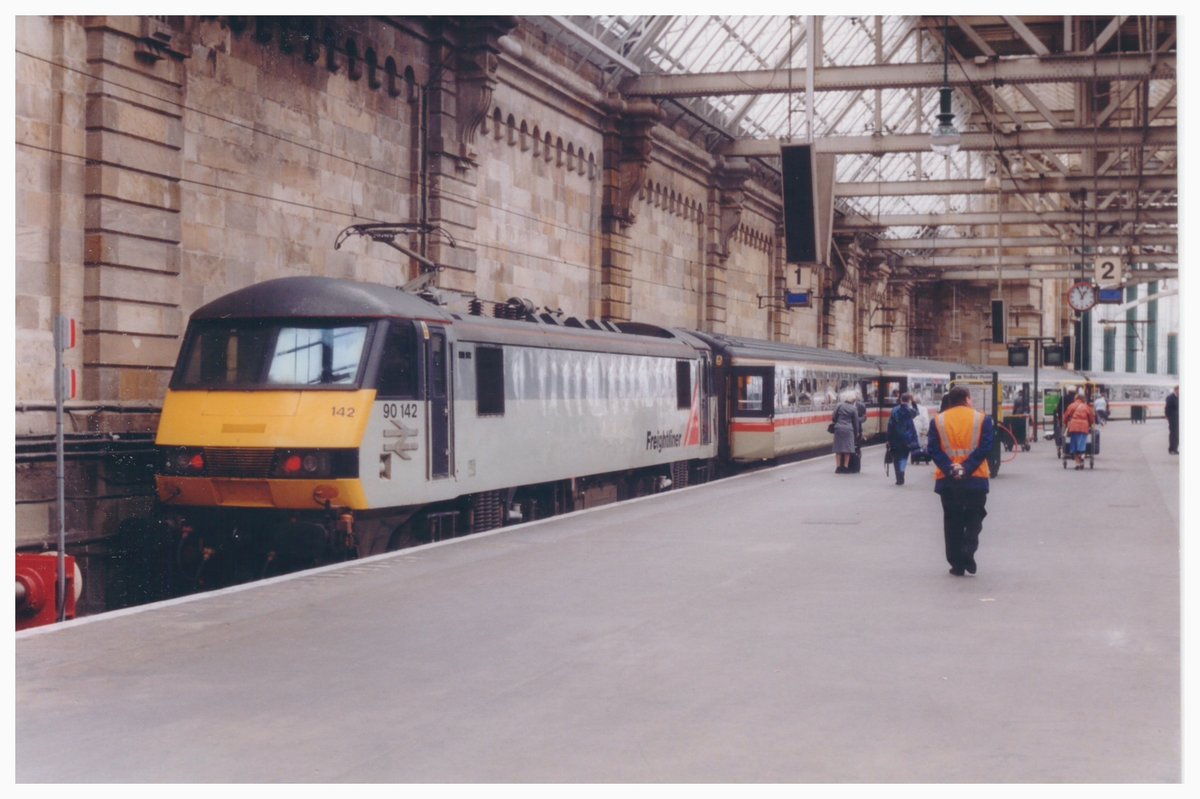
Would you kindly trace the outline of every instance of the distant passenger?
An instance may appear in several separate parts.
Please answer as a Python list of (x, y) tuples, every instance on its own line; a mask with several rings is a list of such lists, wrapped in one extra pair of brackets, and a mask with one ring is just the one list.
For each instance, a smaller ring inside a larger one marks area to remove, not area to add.
[(1074, 457), (1076, 470), (1084, 469), (1083, 458), (1087, 451), (1088, 441), (1088, 436), (1096, 420), (1094, 411), (1087, 403), (1085, 393), (1080, 390), (1076, 395), (1074, 401), (1067, 409), (1064, 415), (1066, 431), (1069, 436), (1069, 451)]
[(1006, 451), (1012, 451), (1014, 447), (1020, 444), (1024, 444), (1027, 433), (1027, 423), (1026, 419), (1029, 413), (1029, 405), (1022, 390), (1018, 390), (1014, 397), (1011, 418), (1008, 425), (1002, 428), (1007, 433), (1001, 438)]
[(1013, 402), (1013, 406), (1012, 415), (1028, 415), (1030, 411), (1029, 404), (1024, 395), (1024, 390), (1018, 390)]
[(1098, 424), (1102, 426), (1105, 424), (1108, 418), (1108, 405), (1107, 400), (1103, 392), (1098, 389), (1093, 406)]
[(928, 434), (930, 427), (930, 413), (918, 403), (917, 399), (914, 395), (913, 402), (915, 414), (913, 421), (919, 444), (918, 449), (910, 453), (910, 463), (929, 463), (928, 448)]
[(1171, 393), (1166, 396), (1164, 410), (1169, 426), (1169, 453), (1178, 455), (1179, 435), (1179, 387), (1177, 384)]
[(887, 430), (887, 446), (895, 471), (895, 484), (902, 486), (905, 482), (905, 473), (911, 451), (921, 449), (914, 421), (917, 413), (913, 405), (911, 393), (900, 394), (899, 402), (890, 414)]
[(975, 554), (978, 547), (989, 487), (990, 470), (987, 459), (993, 444), (993, 424), (991, 418), (973, 409), (970, 391), (964, 387), (954, 387), (945, 396), (946, 410), (938, 414), (930, 428), (929, 439), (929, 452), (937, 468), (935, 475), (935, 492), (939, 494), (943, 510), (943, 526), (946, 558), (950, 565), (950, 573), (956, 576), (976, 573)]
[(855, 393), (851, 389), (841, 394), (841, 401), (833, 412), (832, 424), (834, 437), (833, 448), (837, 465), (835, 473), (850, 473), (851, 460), (855, 454), (861, 435), (862, 428), (858, 413), (854, 403)]
[(861, 392), (857, 391), (853, 391), (856, 411), (859, 417), (860, 425), (860, 431), (865, 426), (867, 419), (867, 407), (863, 400)]

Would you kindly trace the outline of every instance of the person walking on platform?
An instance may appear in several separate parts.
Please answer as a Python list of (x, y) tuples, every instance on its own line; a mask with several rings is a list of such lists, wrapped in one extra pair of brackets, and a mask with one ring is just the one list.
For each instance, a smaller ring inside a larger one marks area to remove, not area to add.
[(1106, 422), (1108, 418), (1108, 406), (1106, 398), (1101, 390), (1098, 389), (1094, 401), (1093, 405), (1098, 425), (1103, 426)]
[(940, 496), (943, 512), (943, 525), (946, 557), (953, 575), (975, 574), (977, 567), (975, 558), (986, 510), (990, 473), (987, 458), (992, 448), (994, 432), (992, 418), (974, 409), (968, 388), (957, 386), (946, 394), (946, 410), (938, 414), (930, 428), (929, 451), (936, 467), (934, 491)]
[(1170, 454), (1178, 454), (1179, 436), (1179, 387), (1177, 384), (1171, 393), (1166, 397), (1164, 409), (1169, 428), (1169, 446), (1168, 450)]
[(895, 484), (902, 486), (905, 482), (905, 474), (910, 452), (921, 449), (914, 421), (917, 412), (913, 407), (911, 394), (906, 392), (900, 396), (900, 403), (894, 407), (888, 420), (887, 435), (887, 445), (895, 471)]
[(855, 393), (851, 390), (843, 392), (840, 403), (836, 407), (833, 413), (832, 424), (834, 437), (833, 448), (837, 464), (835, 473), (851, 473), (850, 464), (861, 436), (862, 427), (854, 401)]
[(1014, 399), (1012, 415), (1028, 415), (1030, 412), (1029, 404), (1024, 395), (1024, 390), (1018, 390)]
[(1076, 470), (1084, 469), (1083, 459), (1087, 452), (1088, 442), (1088, 436), (1096, 422), (1096, 417), (1092, 407), (1087, 404), (1085, 392), (1079, 391), (1071, 405), (1067, 409), (1064, 415), (1064, 420), (1069, 438), (1069, 446), (1068, 450), (1074, 457)]

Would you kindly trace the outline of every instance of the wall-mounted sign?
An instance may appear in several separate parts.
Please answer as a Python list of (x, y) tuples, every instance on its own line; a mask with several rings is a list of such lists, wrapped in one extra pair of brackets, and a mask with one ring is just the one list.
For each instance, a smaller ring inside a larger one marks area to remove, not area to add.
[(1094, 282), (1100, 286), (1120, 286), (1123, 277), (1124, 265), (1120, 256), (1114, 255), (1101, 255), (1094, 258)]
[(796, 292), (788, 291), (785, 295), (785, 302), (787, 308), (799, 307), (806, 308), (811, 306), (811, 301), (812, 297), (811, 292), (805, 291)]

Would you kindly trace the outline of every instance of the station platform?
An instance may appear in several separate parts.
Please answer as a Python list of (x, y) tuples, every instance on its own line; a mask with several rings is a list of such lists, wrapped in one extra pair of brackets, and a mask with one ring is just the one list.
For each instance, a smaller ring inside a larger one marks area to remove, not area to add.
[(1064, 470), (1051, 441), (1012, 455), (994, 479), (974, 578), (948, 575), (931, 466), (911, 466), (903, 488), (884, 475), (882, 446), (865, 450), (863, 474), (835, 475), (832, 456), (747, 473), (727, 480), (323, 569), (20, 633), (15, 642), (17, 782), (823, 783), (1160, 783), (1181, 781), (1180, 458), (1167, 454), (1165, 422), (1107, 424), (1094, 470)]

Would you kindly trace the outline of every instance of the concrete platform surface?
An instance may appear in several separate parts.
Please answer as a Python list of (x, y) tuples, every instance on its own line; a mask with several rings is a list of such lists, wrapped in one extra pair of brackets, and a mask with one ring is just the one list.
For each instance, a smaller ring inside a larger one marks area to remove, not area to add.
[(994, 480), (975, 578), (948, 575), (930, 466), (912, 466), (904, 488), (883, 475), (882, 448), (869, 449), (861, 475), (834, 475), (832, 457), (775, 468), (712, 484), (250, 586), (88, 619), (16, 636), (16, 777), (19, 782), (1178, 782), (1181, 778), (1179, 461), (1166, 453), (1166, 423), (1108, 425), (1094, 471), (1063, 470), (1050, 444), (1016, 456)]

